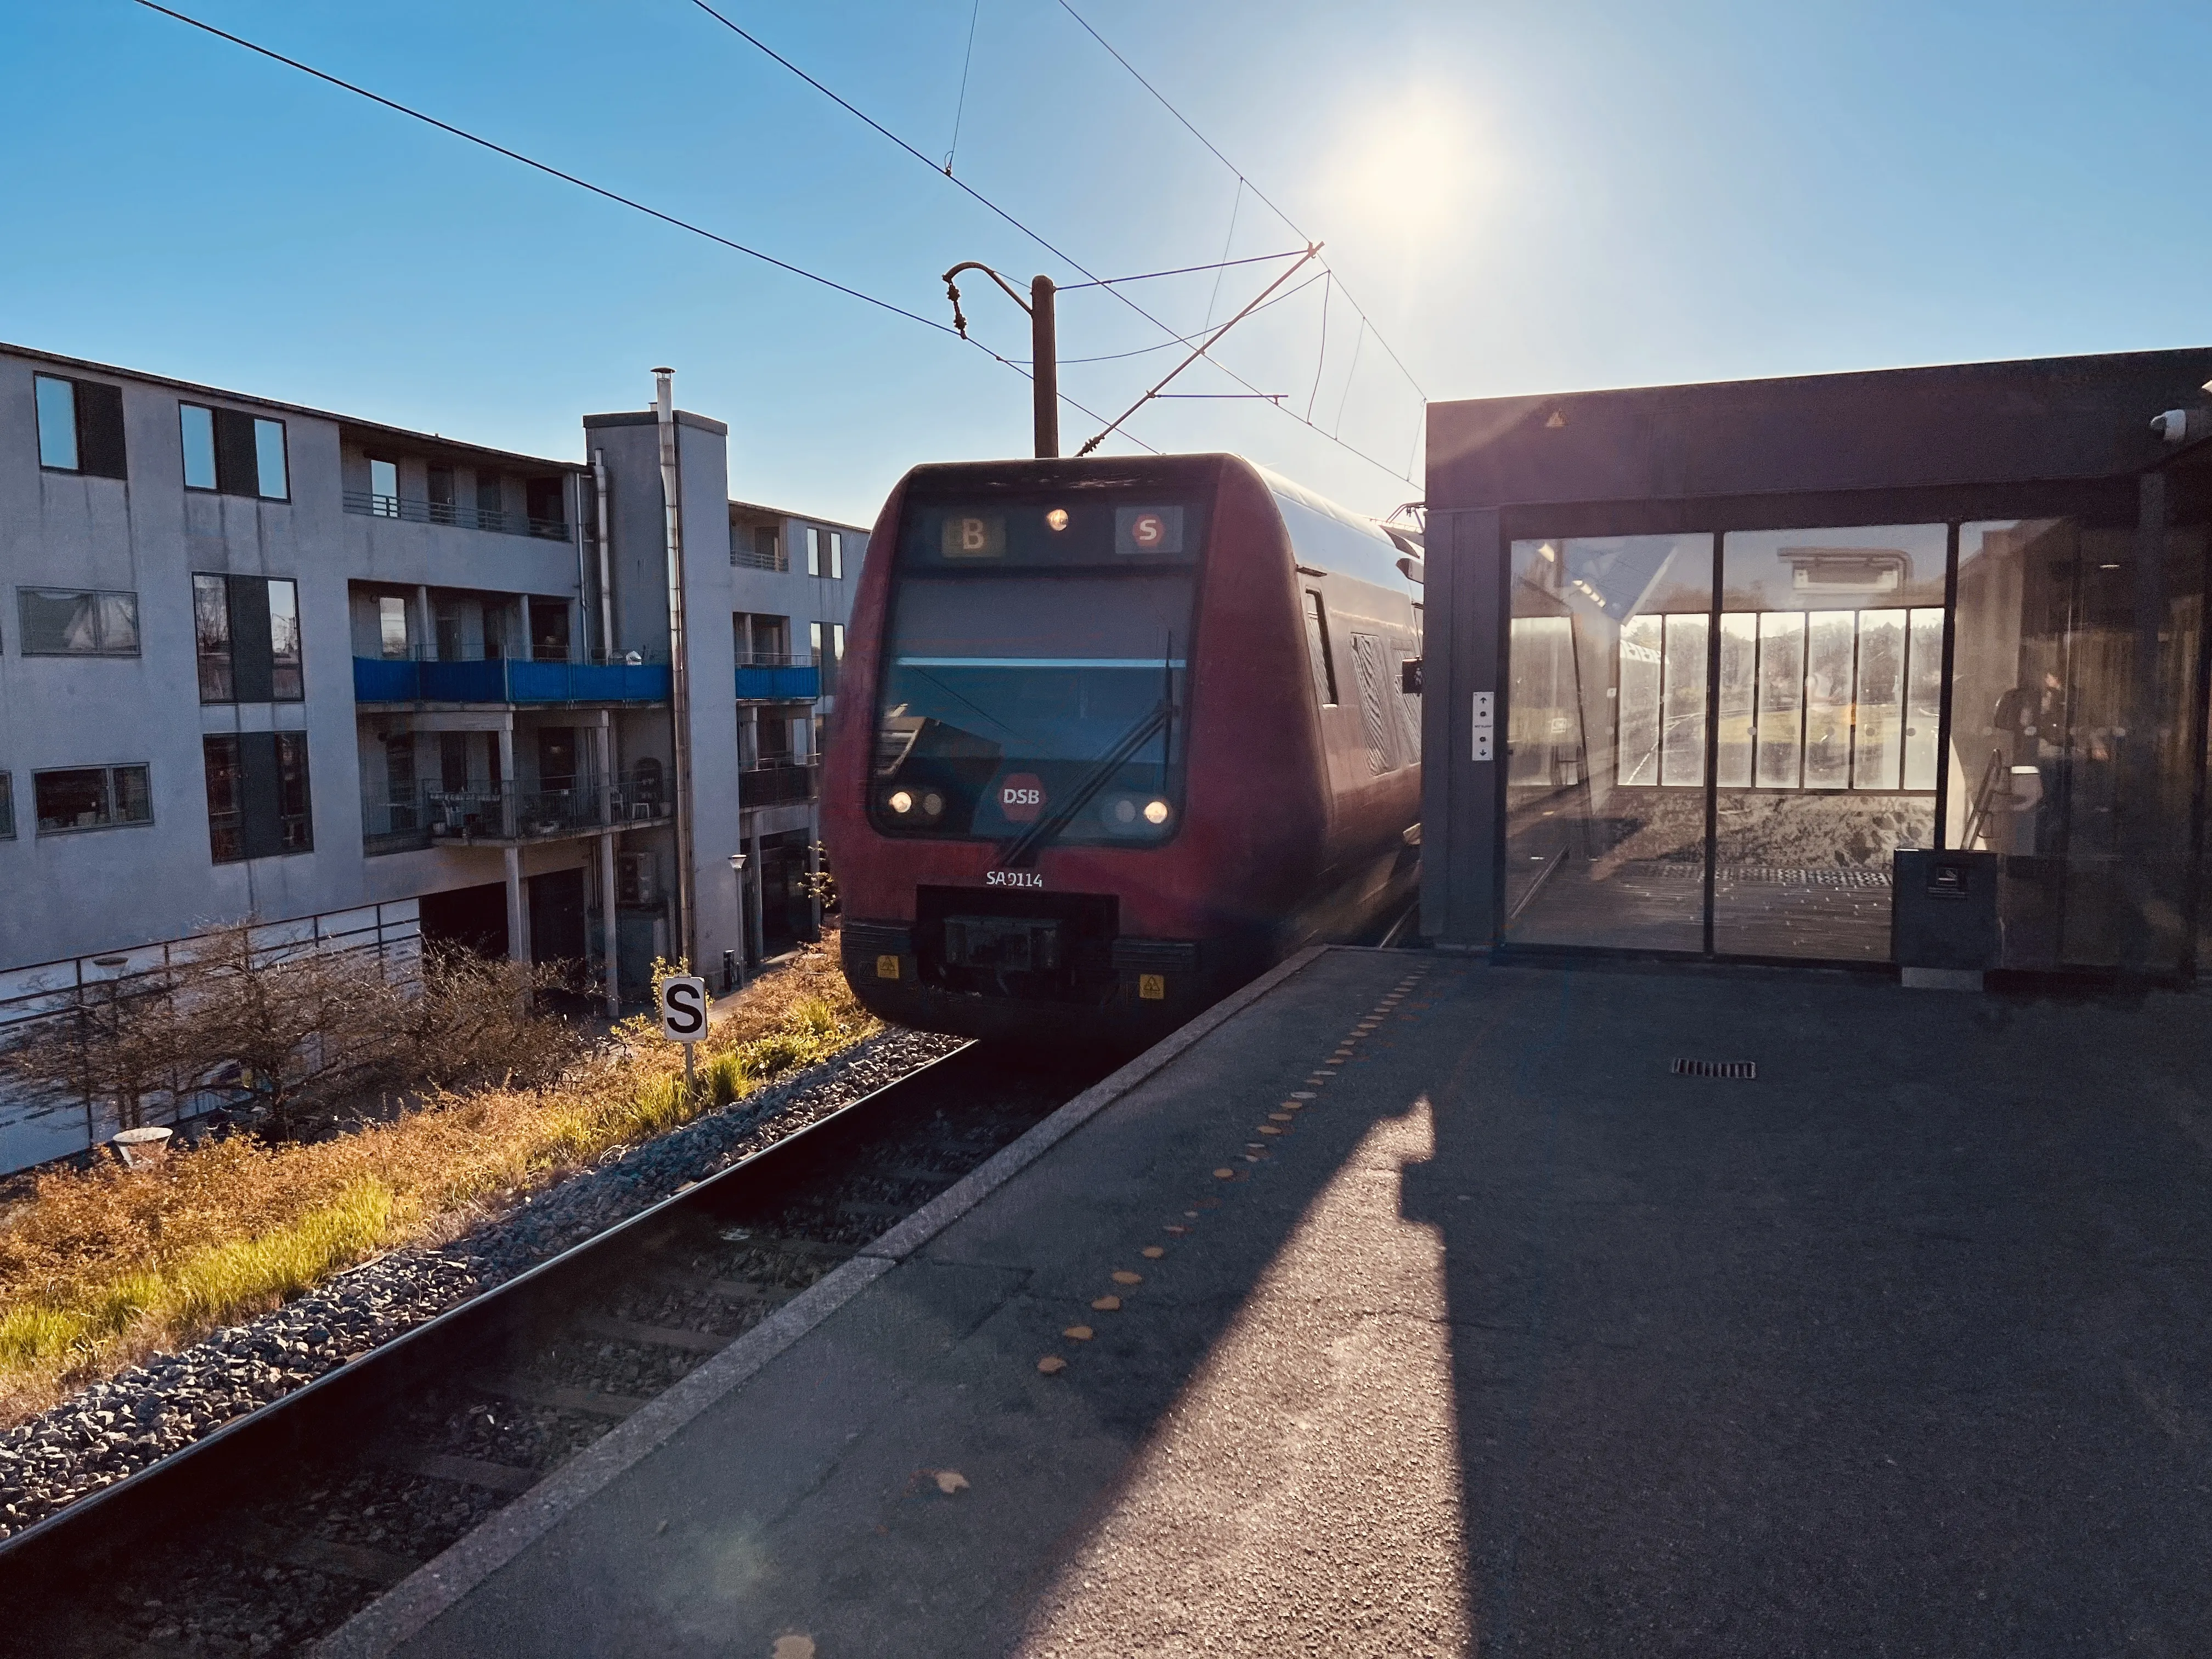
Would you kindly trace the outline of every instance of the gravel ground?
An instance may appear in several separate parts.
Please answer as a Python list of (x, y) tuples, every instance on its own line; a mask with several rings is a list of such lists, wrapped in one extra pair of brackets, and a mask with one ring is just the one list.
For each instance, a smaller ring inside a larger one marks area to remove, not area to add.
[(842, 1054), (540, 1192), (444, 1248), (398, 1250), (341, 1274), (322, 1287), (245, 1325), (220, 1329), (194, 1346), (131, 1369), (0, 1435), (0, 1540), (428, 1319), (959, 1046), (958, 1038), (892, 1030)]

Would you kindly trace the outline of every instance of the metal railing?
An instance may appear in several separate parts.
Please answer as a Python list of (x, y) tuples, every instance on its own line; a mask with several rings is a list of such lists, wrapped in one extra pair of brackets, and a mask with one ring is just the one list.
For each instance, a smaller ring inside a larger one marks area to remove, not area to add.
[(742, 769), (739, 774), (738, 803), (741, 809), (810, 802), (817, 797), (818, 766), (810, 763), (765, 764)]
[(376, 794), (364, 799), (363, 852), (368, 855), (425, 848), (441, 844), (467, 845), (541, 841), (595, 832), (604, 828), (658, 823), (669, 817), (669, 805), (662, 791), (623, 783), (605, 791), (596, 778), (586, 776), (506, 791), (495, 787), (456, 790), (425, 784), (409, 793)]
[(356, 490), (343, 491), (343, 511), (355, 515), (392, 519), (409, 522), (434, 524), (563, 541), (570, 539), (571, 529), (566, 520), (537, 519), (520, 514)]
[(788, 561), (780, 544), (773, 555), (763, 555), (756, 549), (732, 544), (730, 561), (733, 567), (780, 573), (788, 572)]

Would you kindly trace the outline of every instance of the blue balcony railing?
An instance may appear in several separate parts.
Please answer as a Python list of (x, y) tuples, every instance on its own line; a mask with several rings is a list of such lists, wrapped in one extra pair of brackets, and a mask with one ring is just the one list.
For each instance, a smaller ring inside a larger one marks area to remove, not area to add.
[(773, 665), (740, 663), (735, 669), (735, 697), (740, 701), (807, 702), (817, 699), (820, 695), (820, 668), (811, 663)]
[(671, 698), (671, 669), (665, 664), (541, 662), (520, 659), (414, 660), (356, 657), (354, 660), (356, 699), (360, 702), (544, 703), (659, 702)]

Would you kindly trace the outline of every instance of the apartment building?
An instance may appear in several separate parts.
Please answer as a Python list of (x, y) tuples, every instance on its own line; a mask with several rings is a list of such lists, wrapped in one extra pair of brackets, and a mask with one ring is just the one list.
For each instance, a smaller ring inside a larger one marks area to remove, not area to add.
[[(210, 927), (251, 919), (270, 947), (374, 949), (401, 973), (427, 940), (454, 941), (526, 961), (577, 963), (580, 982), (635, 1004), (655, 957), (685, 954), (716, 981), (811, 930), (817, 753), (866, 532), (729, 498), (726, 428), (672, 406), (583, 416), (580, 460), (551, 460), (8, 345), (0, 349), (0, 1028), (108, 994)], [(0, 1170), (82, 1150), (118, 1126), (116, 1102), (56, 1110), (0, 1098)], [(152, 1121), (205, 1101), (148, 1103)]]

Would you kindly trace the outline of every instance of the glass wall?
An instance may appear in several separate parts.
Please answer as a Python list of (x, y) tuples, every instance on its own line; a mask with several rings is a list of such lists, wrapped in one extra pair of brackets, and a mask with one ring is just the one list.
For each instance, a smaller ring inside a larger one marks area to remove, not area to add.
[(1960, 532), (1947, 842), (2003, 854), (2000, 891), (2005, 965), (2023, 968), (2091, 966), (2172, 973), (2185, 961), (2191, 878), (2190, 830), (2197, 780), (2195, 685), (2200, 648), (2206, 538), (2200, 527), (2167, 529), (2158, 568), (2142, 571), (2142, 544), (2135, 526), (2056, 519), (1970, 522)]
[(2203, 894), (2212, 833), (2198, 805), (2211, 739), (2202, 714), (2207, 533), (2197, 525), (2146, 538), (2134, 523), (2057, 519), (1515, 541), (1506, 708), (1506, 941), (1847, 962), (1888, 958), (1892, 854), (1901, 846), (1967, 848), (1999, 853), (2003, 966), (2172, 974), (2212, 957), (2212, 906)]
[(1513, 544), (1506, 743), (1507, 791), (1506, 938), (1516, 942), (1698, 952), (1704, 947), (1705, 708), (1713, 538), (1707, 534), (1519, 541)]
[(1723, 538), (1712, 945), (1722, 954), (1878, 961), (1888, 957), (1891, 858), (1897, 847), (1932, 844), (1948, 528), (1940, 524), (1730, 533)]

